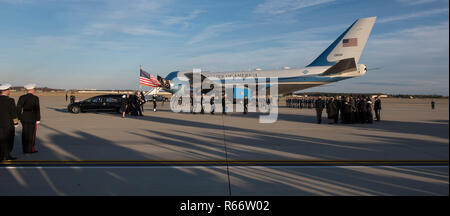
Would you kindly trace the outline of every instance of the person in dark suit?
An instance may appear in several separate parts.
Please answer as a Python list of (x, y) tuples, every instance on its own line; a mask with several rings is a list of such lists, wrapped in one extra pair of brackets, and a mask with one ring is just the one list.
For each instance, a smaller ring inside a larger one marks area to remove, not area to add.
[(338, 123), (338, 111), (337, 102), (333, 99), (335, 98), (331, 97), (328, 102), (326, 106), (327, 113), (328, 117), (328, 122), (331, 124), (333, 119), (334, 123)]
[(204, 100), (205, 94), (201, 94), (200, 103), (201, 109), (200, 113), (203, 114), (204, 114)]
[(380, 101), (379, 97), (376, 97), (374, 105), (374, 109), (376, 118), (376, 121), (380, 121), (380, 117), (381, 103), (381, 99)]
[(142, 114), (144, 111), (144, 105), (146, 102), (145, 96), (142, 90), (140, 93), (140, 98), (139, 96), (140, 100), (140, 107)]
[(14, 99), (9, 97), (9, 88), (12, 86), (9, 84), (0, 85), (0, 161), (7, 160), (13, 160), (17, 158), (11, 156), (10, 154), (12, 150), (14, 142), (14, 136), (15, 130), (14, 128), (18, 126), (18, 122), (17, 113), (16, 107)]
[(70, 97), (70, 103), (74, 103), (76, 98), (74, 97), (76, 96), (72, 95)]
[(248, 97), (246, 96), (244, 96), (244, 113), (242, 114), (247, 114), (248, 112)]
[(314, 101), (314, 106), (316, 110), (317, 123), (320, 124), (321, 124), (322, 116), (323, 109), (325, 108), (325, 103), (319, 95), (319, 98), (318, 99)]
[(347, 96), (346, 98), (345, 96), (345, 100), (342, 105), (343, 109), (342, 111), (343, 115), (343, 123), (346, 124), (350, 124), (351, 122), (351, 113), (352, 109), (350, 101), (350, 97)]
[(224, 94), (222, 97), (222, 113), (226, 115), (227, 114), (226, 111), (226, 97)]
[(141, 106), (143, 98), (142, 100), (139, 93), (139, 92), (136, 91), (135, 94), (135, 98), (134, 96), (135, 101), (134, 101), (136, 113), (137, 116), (143, 116), (142, 110), (142, 106)]
[(209, 113), (214, 114), (215, 110), (215, 100), (214, 102), (215, 98), (214, 96), (211, 96), (210, 101), (211, 108), (211, 112)]
[(27, 94), (21, 96), (18, 101), (17, 108), (17, 113), (18, 117), (22, 124), (22, 145), (24, 153), (34, 153), (38, 152), (35, 148), (36, 134), (37, 126), (40, 122), (41, 118), (40, 113), (40, 109), (39, 98), (34, 95), (35, 89), (35, 84), (31, 84), (24, 86), (27, 91)]

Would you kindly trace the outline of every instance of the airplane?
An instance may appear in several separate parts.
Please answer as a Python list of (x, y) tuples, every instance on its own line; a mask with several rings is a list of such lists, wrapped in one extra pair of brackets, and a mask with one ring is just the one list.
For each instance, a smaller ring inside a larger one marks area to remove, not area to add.
[[(264, 70), (258, 69), (253, 71), (223, 72), (201, 72), (201, 79), (203, 83), (209, 78), (213, 77), (224, 82), (225, 78), (241, 77), (239, 78), (252, 77), (278, 77), (278, 95), (284, 95), (301, 90), (347, 79), (362, 76), (367, 72), (367, 68), (365, 64), (358, 64), (359, 60), (370, 34), (377, 17), (359, 18), (344, 32), (323, 52), (311, 63), (303, 68), (285, 68), (281, 70)], [(188, 80), (192, 86), (193, 75), (193, 71), (175, 71), (170, 73), (164, 78), (158, 77), (164, 91), (174, 93), (179, 90), (175, 84), (175, 79)], [(202, 94), (212, 89), (203, 89)]]

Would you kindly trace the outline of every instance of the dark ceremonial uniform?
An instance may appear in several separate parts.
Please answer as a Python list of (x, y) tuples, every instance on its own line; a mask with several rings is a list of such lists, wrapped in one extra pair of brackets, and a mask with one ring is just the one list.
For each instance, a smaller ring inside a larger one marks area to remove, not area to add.
[(325, 104), (323, 100), (321, 99), (317, 99), (319, 100), (315, 100), (315, 102), (314, 106), (316, 110), (317, 123), (320, 124), (322, 119), (322, 113), (325, 106)]
[(123, 99), (122, 97), (121, 106), (121, 112), (127, 112), (128, 105), (129, 101), (128, 103), (128, 97), (124, 97)]
[(17, 112), (15, 103), (14, 99), (7, 97), (9, 96), (0, 95), (0, 160), (9, 160), (13, 158), (10, 155), (14, 142), (14, 126), (18, 124)]
[(157, 106), (157, 97), (156, 96), (152, 96), (153, 108), (154, 112), (156, 112)]
[(39, 98), (31, 93), (23, 95), (19, 98), (17, 106), (17, 113), (18, 117), (22, 124), (23, 129), (22, 134), (22, 144), (24, 153), (32, 153), (37, 152), (35, 149), (35, 144), (37, 124), (36, 122), (41, 120), (40, 111)]

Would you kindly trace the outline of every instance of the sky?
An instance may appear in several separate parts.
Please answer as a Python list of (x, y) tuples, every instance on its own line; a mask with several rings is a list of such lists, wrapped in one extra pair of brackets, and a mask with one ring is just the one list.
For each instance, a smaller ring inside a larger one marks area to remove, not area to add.
[(305, 91), (336, 92), (379, 92), (393, 94), (434, 94), (449, 95), (449, 0), (269, 0), (226, 0), (70, 0), (0, 0), (0, 83), (11, 83), (14, 87), (36, 82), (37, 86), (65, 89), (81, 88), (98, 89), (138, 89), (139, 64), (152, 74), (164, 76), (173, 71), (200, 68), (205, 71), (238, 71), (260, 69), (279, 69), (287, 66), (293, 68), (307, 66), (357, 19), (363, 17), (377, 16), (376, 22), (359, 63), (366, 64), (369, 70), (364, 76), (309, 89)]

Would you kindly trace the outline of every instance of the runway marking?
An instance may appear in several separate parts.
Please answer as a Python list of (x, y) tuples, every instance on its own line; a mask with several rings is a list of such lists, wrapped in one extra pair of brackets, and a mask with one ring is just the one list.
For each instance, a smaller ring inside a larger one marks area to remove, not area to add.
[[(196, 169), (210, 167), (214, 168), (218, 168), (220, 166), (192, 166), (188, 165), (184, 166), (156, 166), (158, 165), (152, 166), (82, 166), (70, 165), (68, 166), (4, 166), (0, 166), (0, 169), (14, 170), (15, 169), (161, 169), (165, 168), (170, 169), (180, 168), (187, 169)], [(367, 166), (334, 166), (330, 165), (318, 166), (263, 166), (257, 165), (259, 166), (233, 166), (230, 168), (250, 168), (248, 167), (257, 168), (272, 168), (272, 169), (276, 168), (303, 169), (319, 169), (342, 168), (370, 168)], [(442, 168), (449, 167), (448, 165), (424, 166), (397, 166), (369, 166), (372, 168), (390, 168), (394, 167), (411, 168)]]
[(27, 161), (6, 161), (0, 162), (0, 167), (23, 166), (228, 166), (290, 166), (449, 166), (449, 160), (369, 160), (365, 161), (359, 160), (248, 160), (214, 161), (188, 161), (176, 160), (172, 161), (142, 160), (131, 161), (123, 160), (39, 160)]

